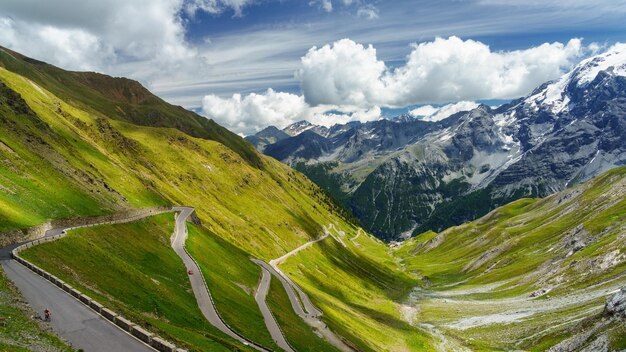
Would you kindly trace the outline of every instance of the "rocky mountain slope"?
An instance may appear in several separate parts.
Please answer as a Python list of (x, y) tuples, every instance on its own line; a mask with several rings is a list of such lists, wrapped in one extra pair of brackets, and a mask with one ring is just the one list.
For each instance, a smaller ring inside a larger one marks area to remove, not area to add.
[(399, 239), (431, 229), (438, 230), (479, 217), (497, 206), (522, 197), (545, 196), (586, 180), (607, 170), (626, 163), (626, 46), (618, 45), (605, 53), (585, 60), (555, 82), (546, 83), (527, 96), (497, 108), (482, 105), (472, 111), (458, 113), (438, 122), (427, 122), (407, 117), (332, 127), (324, 134), (318, 134), (311, 130), (266, 146), (263, 152), (302, 171), (348, 206), (367, 229), (386, 240)]

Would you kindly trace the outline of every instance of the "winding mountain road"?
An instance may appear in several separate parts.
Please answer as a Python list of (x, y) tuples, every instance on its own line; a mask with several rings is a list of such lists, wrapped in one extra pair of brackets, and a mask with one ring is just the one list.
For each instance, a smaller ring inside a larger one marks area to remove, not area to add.
[(211, 324), (221, 331), (245, 345), (250, 346), (260, 351), (267, 352), (271, 351), (247, 339), (230, 328), (221, 318), (215, 306), (201, 270), (199, 266), (185, 248), (185, 244), (188, 234), (186, 223), (187, 218), (196, 210), (189, 207), (177, 207), (173, 209), (179, 212), (176, 217), (176, 224), (175, 231), (172, 237), (171, 244), (174, 250), (183, 261), (186, 267), (191, 270), (194, 274), (188, 276), (191, 282), (193, 292), (199, 308), (207, 320)]
[(295, 352), (288, 342), (283, 334), (266, 301), (266, 298), (268, 293), (271, 280), (271, 275), (269, 271), (262, 267), (262, 275), (255, 295), (255, 299), (264, 318), (265, 324), (273, 339), (279, 347), (288, 352)]
[[(294, 312), (304, 321), (327, 341), (340, 350), (346, 352), (353, 352), (354, 350), (330, 330), (327, 326), (320, 318), (323, 314), (320, 310), (315, 307), (306, 293), (277, 266), (282, 263), (292, 256), (316, 243), (321, 241), (330, 236), (328, 229), (324, 227), (325, 234), (319, 238), (306, 243), (278, 258), (272, 260), (268, 263), (258, 259), (250, 259), (255, 263), (261, 267), (263, 271), (263, 277), (267, 277), (268, 284), (269, 286), (269, 274), (277, 278), (281, 283), (287, 294)], [(263, 310), (260, 303), (259, 307)]]
[[(53, 318), (50, 324), (55, 333), (66, 340), (75, 348), (91, 352), (127, 351), (132, 352), (146, 352), (155, 350), (119, 328), (50, 282), (11, 259), (11, 251), (18, 246), (32, 241), (22, 243), (0, 248), (0, 262), (8, 278), (13, 281), (30, 305), (37, 311), (43, 312), (48, 307), (53, 313)], [(290, 257), (314, 244), (327, 238), (331, 234), (324, 226), (325, 235), (307, 243), (268, 263), (257, 259), (251, 259), (262, 268), (262, 275), (255, 297), (270, 333), (277, 345), (287, 352), (295, 352), (287, 341), (266, 302), (271, 276), (277, 277), (287, 293), (294, 312), (332, 344), (344, 352), (354, 351), (332, 332), (319, 318), (323, 314), (312, 303), (309, 298), (296, 283), (291, 280), (278, 266)], [(219, 315), (199, 266), (184, 247), (188, 234), (186, 220), (196, 209), (188, 207), (176, 207), (171, 210), (177, 212), (175, 231), (171, 239), (171, 246), (187, 267), (196, 274), (189, 277), (198, 306), (209, 323), (236, 340), (259, 351), (272, 352), (241, 335), (227, 325)], [(44, 237), (52, 237), (71, 229), (102, 224), (90, 224), (48, 230)], [(115, 221), (115, 223), (128, 222), (155, 215), (152, 213)]]
[[(11, 251), (21, 244), (16, 244), (0, 249), (0, 262), (7, 276), (17, 287), (33, 309), (43, 315), (43, 310), (47, 308), (51, 310), (53, 315), (50, 324), (53, 331), (59, 336), (67, 341), (72, 347), (90, 352), (108, 352), (112, 351), (145, 352), (155, 350), (124, 331), (89, 308), (75, 298), (32, 271), (10, 258)], [(46, 232), (45, 237), (50, 237), (60, 234), (68, 229), (85, 226), (78, 226), (52, 229)], [(143, 217), (132, 217), (133, 221)], [(145, 217), (153, 215), (148, 213)]]

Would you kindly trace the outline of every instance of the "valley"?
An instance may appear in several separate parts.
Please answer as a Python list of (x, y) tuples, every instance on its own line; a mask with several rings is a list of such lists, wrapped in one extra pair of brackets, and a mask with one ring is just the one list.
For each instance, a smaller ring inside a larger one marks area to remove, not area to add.
[[(542, 199), (527, 199), (518, 201), (497, 209), (481, 219), (452, 228), (438, 234), (432, 233), (405, 242), (395, 250), (407, 270), (423, 275), (429, 285), (413, 290), (405, 304), (414, 310), (412, 318), (416, 322), (458, 339), (470, 350), (503, 349), (546, 350), (564, 338), (591, 332), (580, 344), (579, 349), (597, 338), (606, 338), (617, 347), (626, 343), (623, 321), (608, 319), (604, 310), (607, 298), (619, 292), (626, 284), (626, 266), (624, 255), (626, 220), (626, 168), (619, 168), (581, 185)], [(610, 226), (601, 225), (608, 219), (612, 219)]]

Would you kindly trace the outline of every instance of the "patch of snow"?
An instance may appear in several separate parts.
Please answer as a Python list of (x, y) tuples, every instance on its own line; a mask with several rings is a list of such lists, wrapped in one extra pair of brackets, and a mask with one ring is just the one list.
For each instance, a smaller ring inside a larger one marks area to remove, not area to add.
[(448, 130), (447, 130), (440, 134), (440, 135), (438, 139), (441, 143), (442, 142), (446, 141), (452, 138), (454, 134), (452, 133)]
[(610, 48), (608, 51), (603, 54), (587, 59), (581, 62), (574, 71), (575, 75), (574, 79), (576, 80), (579, 87), (583, 86), (594, 80), (600, 71), (607, 71), (614, 75), (626, 76), (626, 44), (622, 43), (619, 43)]
[(595, 155), (594, 156), (590, 161), (589, 164), (591, 164), (595, 161), (597, 157), (600, 152), (600, 150), (597, 150)]
[(604, 71), (616, 76), (626, 76), (626, 44), (616, 44), (605, 53), (590, 58), (582, 61), (571, 71), (564, 75), (555, 82), (548, 85), (541, 91), (526, 98), (525, 103), (529, 108), (536, 112), (543, 106), (553, 113), (557, 114), (568, 111), (572, 108), (573, 104), (570, 97), (567, 92), (567, 87), (574, 81), (578, 87), (583, 87), (595, 79), (599, 72)]

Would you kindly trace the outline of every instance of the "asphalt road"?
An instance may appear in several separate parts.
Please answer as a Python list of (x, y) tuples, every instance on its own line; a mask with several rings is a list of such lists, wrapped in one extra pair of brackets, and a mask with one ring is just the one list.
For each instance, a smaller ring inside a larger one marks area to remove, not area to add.
[(302, 318), (309, 317), (308, 313), (304, 311), (302, 305), (297, 297), (295, 292), (289, 282), (281, 275), (269, 264), (261, 260), (257, 259), (250, 259), (255, 263), (261, 267), (265, 271), (267, 271), (276, 277), (280, 281), (284, 288), (287, 294), (293, 309), (296, 314)]
[[(0, 261), (8, 277), (18, 288), (24, 297), (34, 310), (43, 316), (43, 310), (47, 308), (52, 311), (51, 327), (56, 334), (69, 342), (74, 348), (81, 349), (87, 352), (105, 352), (116, 351), (141, 352), (154, 350), (105, 319), (67, 293), (43, 278), (23, 266), (11, 258), (11, 251), (18, 246), (31, 241), (24, 242), (5, 247), (0, 249)], [(55, 236), (66, 230), (80, 226), (57, 228), (46, 231), (44, 238)], [(115, 221), (119, 223), (137, 220), (154, 214), (150, 213)]]
[(18, 288), (34, 310), (42, 316), (45, 308), (51, 309), (52, 315), (50, 325), (55, 333), (66, 340), (76, 349), (82, 349), (87, 352), (109, 352), (113, 351), (146, 352), (154, 350), (120, 329), (87, 307), (70, 295), (20, 264), (14, 260), (2, 260), (2, 265), (7, 276)]
[(193, 274), (188, 276), (191, 282), (192, 288), (199, 308), (207, 320), (211, 324), (224, 333), (246, 345), (254, 348), (260, 351), (270, 351), (241, 336), (226, 325), (219, 315), (210, 294), (208, 287), (205, 283), (202, 273), (199, 267), (185, 249), (185, 244), (188, 234), (186, 223), (186, 219), (194, 212), (194, 208), (182, 207), (178, 207), (174, 210), (180, 211), (176, 218), (176, 223), (175, 232), (172, 238), (172, 246), (174, 250), (183, 261), (186, 267), (192, 270)]
[[(315, 307), (306, 293), (277, 266), (282, 263), (290, 257), (307, 248), (312, 245), (325, 239), (330, 235), (328, 229), (324, 227), (325, 234), (321, 237), (315, 240), (308, 242), (284, 255), (279, 258), (270, 261), (269, 264), (259, 259), (250, 259), (263, 269), (264, 277), (266, 272), (277, 278), (283, 286), (287, 294), (294, 312), (313, 329), (331, 344), (340, 350), (346, 352), (351, 352), (355, 351), (340, 338), (332, 332), (320, 318), (323, 314), (320, 310)], [(263, 307), (259, 305), (263, 312)]]
[(255, 295), (255, 299), (264, 318), (265, 324), (273, 339), (279, 347), (288, 352), (295, 352), (291, 347), (285, 338), (266, 301), (266, 298), (268, 293), (271, 280), (271, 275), (269, 271), (262, 266), (262, 275)]

